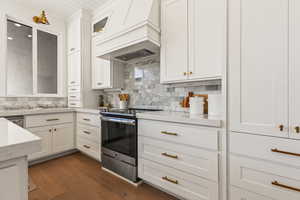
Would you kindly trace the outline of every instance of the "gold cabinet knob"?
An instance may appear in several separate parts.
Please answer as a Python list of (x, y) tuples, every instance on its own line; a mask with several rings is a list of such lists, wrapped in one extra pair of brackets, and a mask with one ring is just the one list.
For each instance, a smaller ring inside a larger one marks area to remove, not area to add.
[(284, 125), (280, 125), (277, 127), (281, 130), (279, 131), (283, 131), (284, 127)]
[(184, 74), (185, 77), (187, 74), (187, 72), (182, 73)]
[(189, 72), (190, 75), (194, 74), (192, 73), (194, 72)]
[(300, 133), (300, 127), (298, 126), (297, 126), (294, 128), (296, 133)]

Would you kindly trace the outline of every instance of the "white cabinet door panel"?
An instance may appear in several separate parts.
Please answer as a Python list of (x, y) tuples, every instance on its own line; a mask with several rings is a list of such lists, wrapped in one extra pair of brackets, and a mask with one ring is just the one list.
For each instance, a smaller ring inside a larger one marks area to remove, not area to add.
[(161, 40), (162, 44), (161, 51), (161, 81), (164, 82), (185, 80), (188, 76), (184, 75), (188, 70), (188, 8), (188, 0), (167, 0), (162, 2), (162, 25)]
[(300, 55), (300, 11), (300, 0), (290, 0), (290, 18), (291, 22), (290, 33), (290, 47), (291, 45), (290, 51), (291, 57), (290, 55), (291, 60), (290, 65), (290, 118), (290, 134), (292, 138), (300, 139), (300, 134), (296, 128), (296, 127), (300, 127)]
[(74, 53), (68, 56), (68, 85), (71, 86), (80, 85), (81, 79), (81, 57), (80, 52), (76, 52), (78, 53)]
[(275, 200), (275, 199), (263, 196), (253, 193), (249, 192), (245, 190), (240, 189), (236, 187), (231, 187), (230, 192), (230, 200)]
[[(254, 133), (284, 137), (288, 137), (288, 60), (289, 56), (288, 41), (289, 36), (288, 25), (289, 20), (288, 5), (288, 0), (229, 0), (229, 65), (230, 87), (230, 106), (231, 118), (230, 129), (234, 131)], [(280, 130), (279, 125), (284, 125), (282, 132)]]
[(270, 162), (265, 162), (260, 160), (252, 159), (243, 156), (243, 157), (231, 155), (230, 158), (230, 181), (231, 185), (242, 188), (249, 191), (276, 199), (281, 200), (285, 199), (292, 200), (300, 200), (300, 169), (292, 167), (288, 165), (281, 165), (276, 163)]
[(57, 153), (73, 149), (75, 146), (75, 137), (74, 132), (73, 123), (69, 123), (71, 124), (56, 125), (58, 126), (53, 127), (53, 153)]
[(29, 160), (34, 160), (39, 158), (44, 157), (51, 154), (52, 150), (52, 127), (37, 127), (39, 128), (34, 128), (28, 129), (30, 132), (37, 136), (41, 138), (42, 142), (42, 150), (39, 152), (34, 153), (28, 156)]
[(222, 69), (224, 65), (225, 61), (225, 54), (226, 34), (225, 30), (226, 26), (226, 19), (225, 15), (226, 7), (226, 0), (189, 0), (189, 51), (190, 49), (189, 56), (189, 73), (190, 71), (189, 79), (208, 79), (212, 78), (221, 77)]

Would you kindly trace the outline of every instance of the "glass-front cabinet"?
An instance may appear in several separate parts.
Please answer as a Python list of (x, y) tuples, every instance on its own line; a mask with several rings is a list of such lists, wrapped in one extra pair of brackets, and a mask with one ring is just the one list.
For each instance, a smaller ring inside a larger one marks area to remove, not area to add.
[(5, 86), (6, 84), (5, 92), (0, 92), (6, 96), (59, 96), (60, 91), (58, 87), (61, 73), (59, 68), (60, 64), (59, 59), (63, 56), (59, 56), (59, 50), (61, 41), (60, 34), (51, 33), (45, 30), (41, 30), (37, 27), (18, 22), (18, 20), (12, 20), (7, 17), (6, 40), (6, 47), (5, 52), (6, 56), (5, 65)]

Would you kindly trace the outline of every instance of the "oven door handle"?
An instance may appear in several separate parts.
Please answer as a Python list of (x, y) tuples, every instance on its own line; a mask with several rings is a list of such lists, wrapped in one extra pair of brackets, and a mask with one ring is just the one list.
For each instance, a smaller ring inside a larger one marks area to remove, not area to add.
[(127, 119), (123, 118), (119, 118), (107, 117), (101, 116), (101, 120), (104, 121), (112, 122), (117, 123), (131, 125), (135, 126), (136, 124), (135, 120)]

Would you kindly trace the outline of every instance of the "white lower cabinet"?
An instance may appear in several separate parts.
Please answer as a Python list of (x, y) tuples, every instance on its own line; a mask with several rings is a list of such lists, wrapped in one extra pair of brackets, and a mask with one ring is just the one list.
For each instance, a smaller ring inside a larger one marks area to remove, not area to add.
[(52, 145), (53, 149), (53, 153), (57, 153), (72, 149), (76, 146), (74, 145), (75, 141), (74, 134), (74, 129), (73, 124), (62, 124), (64, 125), (59, 125), (55, 126), (52, 130), (53, 134), (52, 140), (53, 144)]
[(164, 166), (165, 165), (158, 164), (154, 162), (143, 159), (139, 159), (139, 170), (138, 172), (140, 177), (149, 182), (157, 186), (167, 190), (172, 193), (181, 197), (191, 200), (218, 200), (219, 195), (218, 188), (218, 182), (209, 181), (200, 177), (186, 173), (176, 169)]
[(25, 117), (26, 125), (26, 129), (37, 136), (41, 138), (42, 142), (42, 151), (29, 155), (29, 159), (30, 161), (56, 154), (71, 150), (75, 148), (75, 142), (74, 125), (73, 120), (74, 122), (74, 116), (73, 112), (71, 113), (45, 114), (39, 115), (31, 115)]
[(300, 160), (299, 162), (300, 154), (299, 145), (300, 147), (300, 141), (264, 136), (251, 135), (239, 133), (230, 133), (230, 182), (231, 186), (239, 187), (243, 189), (267, 197), (264, 199), (269, 199), (280, 200), (284, 199), (293, 200), (300, 200)]
[(219, 200), (219, 143), (218, 139), (219, 131), (217, 128), (212, 128), (159, 121), (151, 120), (144, 120), (139, 120), (138, 133), (138, 176), (144, 180), (158, 187), (179, 197), (189, 200)]
[(27, 200), (28, 198), (28, 169), (27, 160), (25, 156), (24, 157), (7, 161), (4, 161), (0, 162), (0, 199), (3, 200)]
[(236, 187), (231, 187), (230, 190), (230, 200), (275, 200), (275, 199), (267, 197), (246, 191)]
[(99, 114), (81, 113), (77, 113), (77, 131), (76, 129), (77, 135), (76, 133), (77, 149), (78, 149), (82, 152), (95, 159), (101, 161), (101, 125), (100, 116)]
[(32, 128), (28, 129), (30, 132), (37, 136), (41, 138), (42, 144), (42, 151), (34, 153), (30, 155), (29, 156), (29, 160), (33, 160), (44, 157), (51, 154), (52, 148), (52, 127), (39, 127), (37, 128)]

